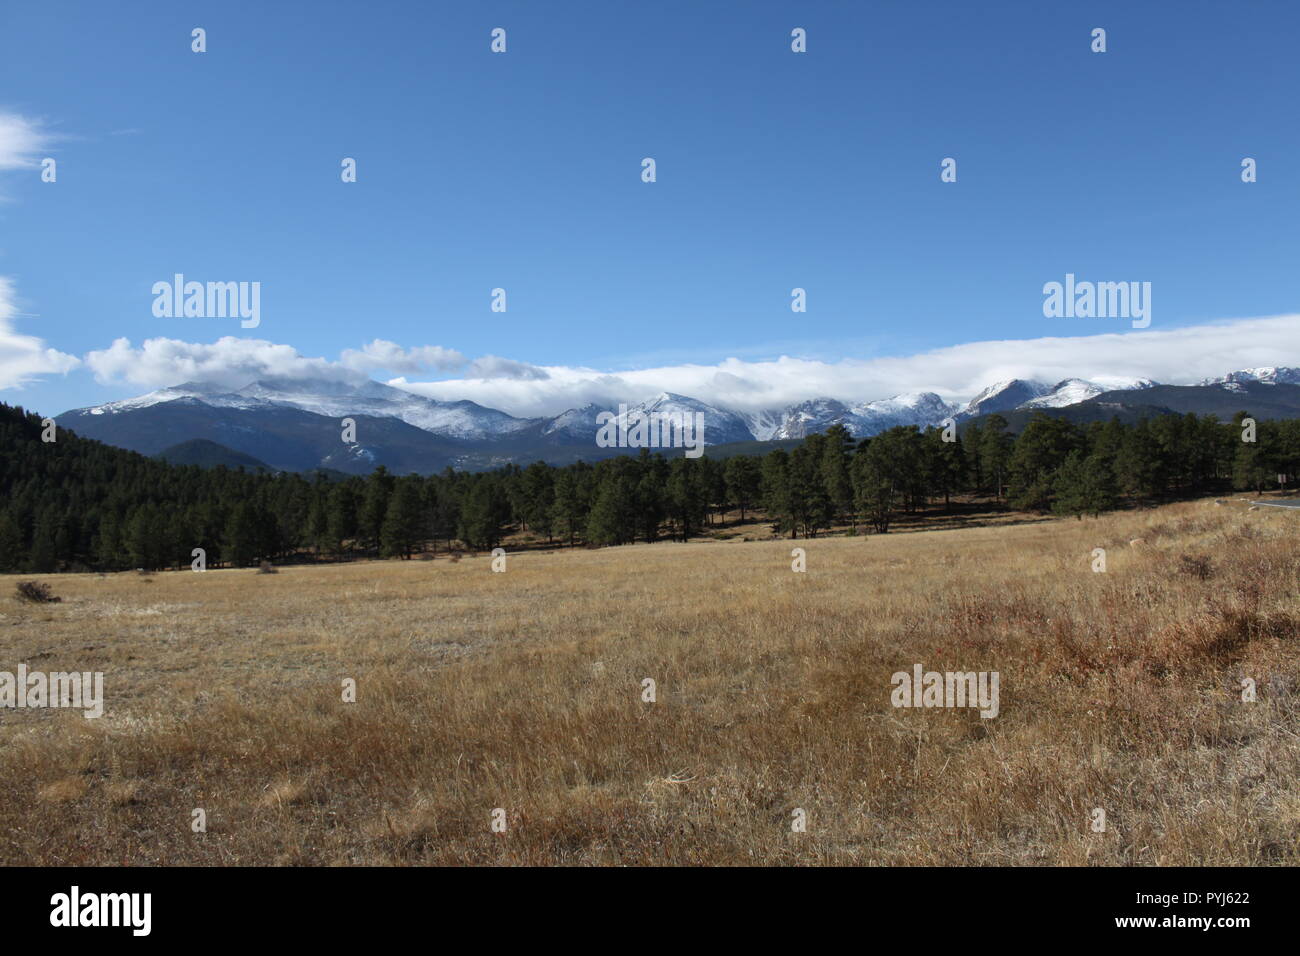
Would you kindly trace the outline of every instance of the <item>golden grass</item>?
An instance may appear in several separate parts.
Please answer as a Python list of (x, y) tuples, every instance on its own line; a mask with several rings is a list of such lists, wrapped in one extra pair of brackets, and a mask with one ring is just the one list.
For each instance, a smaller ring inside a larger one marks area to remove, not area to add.
[[(1300, 864), (1300, 738), (1297, 716), (1300, 565), (1294, 543), (1300, 514), (1204, 501), (1088, 519), (807, 541), (675, 543), (511, 556), (506, 573), (491, 573), (488, 555), (452, 561), (362, 563), (257, 574), (255, 570), (43, 577), (64, 602), (35, 606), (0, 597), (0, 669), (103, 670), (106, 716), (93, 721), (66, 710), (0, 710), (0, 863), (115, 864)], [(890, 675), (918, 662), (928, 670), (1000, 671), (1001, 715), (986, 721), (970, 710), (892, 708)], [(1240, 677), (1257, 680), (1258, 702), (1241, 701)], [(790, 549), (806, 549), (808, 572), (792, 574)], [(1107, 549), (1107, 573), (1089, 570), (1094, 547)], [(207, 833), (191, 832), (193, 809), (206, 810)], [(357, 680), (357, 702), (342, 702), (343, 679)], [(657, 702), (641, 702), (641, 681), (656, 681)], [(794, 809), (807, 812), (807, 833), (791, 832)], [(1095, 807), (1106, 810), (1106, 832), (1090, 829)], [(493, 809), (505, 809), (506, 832), (492, 832)]]

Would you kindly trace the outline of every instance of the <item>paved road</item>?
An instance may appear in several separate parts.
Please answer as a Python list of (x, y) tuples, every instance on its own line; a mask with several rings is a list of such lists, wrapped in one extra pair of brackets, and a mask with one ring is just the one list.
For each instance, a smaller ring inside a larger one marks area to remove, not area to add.
[(1300, 508), (1300, 499), (1294, 500), (1276, 501), (1245, 499), (1240, 499), (1248, 501), (1253, 505), (1259, 505), (1286, 508)]

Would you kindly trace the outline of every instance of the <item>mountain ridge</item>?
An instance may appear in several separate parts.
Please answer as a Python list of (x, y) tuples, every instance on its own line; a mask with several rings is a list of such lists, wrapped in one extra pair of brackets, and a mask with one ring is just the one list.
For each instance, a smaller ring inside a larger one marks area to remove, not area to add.
[[(395, 471), (434, 471), (449, 467), (478, 470), (521, 461), (544, 460), (556, 463), (626, 453), (626, 449), (600, 448), (595, 442), (600, 414), (620, 409), (591, 403), (548, 417), (521, 418), (468, 400), (439, 401), (371, 380), (290, 380), (262, 377), (237, 388), (191, 381), (130, 398), (63, 412), (55, 421), (81, 434), (152, 456), (189, 441), (205, 440), (279, 470), (298, 471), (323, 468), (361, 474), (382, 463)], [(962, 405), (930, 391), (904, 393), (884, 399), (855, 402), (823, 397), (754, 412), (733, 410), (667, 391), (624, 405), (628, 414), (704, 414), (706, 445), (797, 440), (839, 424), (860, 440), (899, 425), (939, 426), (949, 421), (965, 423), (995, 412), (1020, 419), (1036, 410), (1091, 418), (1101, 414), (1100, 404), (1127, 416), (1206, 409), (1215, 414), (1253, 397), (1263, 417), (1278, 417), (1291, 409), (1290, 389), (1300, 389), (1300, 369), (1272, 366), (1234, 371), (1196, 385), (1170, 386), (1136, 378), (1119, 389), (1075, 377), (1052, 383), (1029, 379), (1008, 379), (991, 384)], [(352, 420), (356, 441), (345, 442), (344, 420)]]

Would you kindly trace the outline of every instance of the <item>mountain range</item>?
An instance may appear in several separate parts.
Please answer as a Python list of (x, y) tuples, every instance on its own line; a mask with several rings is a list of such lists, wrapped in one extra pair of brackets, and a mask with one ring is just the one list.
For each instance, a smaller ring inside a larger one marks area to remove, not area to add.
[[(55, 421), (81, 435), (150, 455), (164, 454), (188, 443), (213, 443), (279, 470), (304, 471), (320, 468), (364, 474), (380, 463), (397, 473), (438, 471), (448, 467), (477, 470), (542, 459), (555, 464), (627, 453), (627, 449), (597, 447), (598, 416), (618, 410), (591, 404), (550, 417), (522, 418), (469, 401), (438, 401), (371, 380), (359, 384), (328, 380), (260, 379), (235, 390), (193, 382), (157, 390), (142, 396), (64, 412)], [(1300, 415), (1300, 368), (1268, 367), (1234, 371), (1196, 385), (1170, 386), (1139, 378), (1114, 389), (1075, 377), (1051, 384), (1020, 378), (994, 383), (963, 404), (948, 402), (934, 392), (908, 393), (881, 400), (850, 403), (824, 397), (757, 412), (726, 409), (667, 391), (628, 407), (629, 413), (703, 414), (707, 445), (793, 440), (842, 423), (855, 438), (868, 437), (896, 425), (938, 425), (949, 419), (963, 424), (998, 411), (1016, 428), (1036, 410), (1086, 421), (1118, 416), (1129, 420), (1159, 414), (1194, 412), (1228, 417), (1244, 406), (1261, 418)], [(355, 442), (343, 442), (344, 418), (354, 421)]]

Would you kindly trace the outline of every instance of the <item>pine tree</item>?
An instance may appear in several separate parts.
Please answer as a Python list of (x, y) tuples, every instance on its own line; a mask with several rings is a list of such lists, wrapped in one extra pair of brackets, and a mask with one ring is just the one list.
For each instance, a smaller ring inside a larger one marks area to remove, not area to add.
[(702, 529), (707, 509), (707, 489), (703, 482), (703, 471), (697, 464), (700, 459), (683, 458), (674, 458), (669, 464), (669, 471), (665, 489), (665, 499), (667, 511), (675, 526), (676, 534), (683, 543)]
[(475, 477), (465, 500), (462, 511), (459, 536), (470, 548), (492, 548), (498, 545), (504, 534), (504, 526), (508, 516), (508, 505), (503, 492), (496, 479), (490, 476), (480, 475)]
[(979, 455), (980, 467), (986, 481), (990, 483), (996, 498), (1002, 499), (1004, 491), (1004, 484), (1012, 447), (1012, 438), (1007, 432), (1007, 420), (1000, 415), (995, 413), (989, 415), (985, 420), (980, 441)]
[(897, 474), (899, 435), (893, 429), (876, 435), (854, 455), (851, 472), (854, 481), (856, 509), (877, 533), (887, 533), (893, 516), (898, 484)]
[(0, 572), (9, 572), (19, 570), (25, 557), (22, 533), (18, 526), (13, 520), (9, 512), (5, 510), (0, 513)]
[(366, 479), (364, 495), (357, 515), (358, 529), (363, 547), (370, 551), (377, 551), (379, 547), (383, 523), (387, 515), (389, 502), (394, 484), (392, 477), (383, 465), (379, 465)]
[(1071, 452), (1055, 474), (1053, 484), (1055, 499), (1052, 504), (1052, 510), (1057, 514), (1077, 516), (1081, 521), (1084, 514), (1095, 516), (1114, 507), (1116, 502), (1115, 481), (1109, 466), (1100, 454), (1084, 456), (1077, 450)]
[(741, 510), (740, 521), (745, 522), (747, 510), (759, 501), (762, 484), (762, 472), (759, 460), (751, 456), (737, 455), (727, 459), (724, 469), (728, 497)]
[(1116, 456), (1114, 468), (1119, 487), (1126, 494), (1141, 498), (1153, 497), (1162, 490), (1159, 479), (1158, 448), (1151, 434), (1148, 421), (1143, 419), (1127, 431), (1123, 442)]
[(789, 472), (789, 454), (783, 450), (777, 449), (765, 456), (762, 463), (762, 495), (763, 507), (772, 525), (772, 529), (778, 533), (788, 532), (792, 539), (797, 535), (797, 527), (794, 516), (795, 510)]
[(553, 510), (555, 497), (554, 486), (554, 470), (544, 462), (538, 461), (528, 466), (524, 471), (521, 478), (524, 504), (524, 518), (529, 528), (535, 533), (543, 535), (550, 541), (554, 530)]
[(327, 517), (328, 538), (331, 549), (340, 560), (345, 552), (346, 542), (356, 534), (356, 517), (354, 496), (346, 484), (338, 484), (331, 490), (328, 501)]
[(1016, 440), (1008, 468), (1009, 498), (1014, 507), (1026, 510), (1047, 511), (1051, 506), (1053, 495), (1052, 479), (1055, 471), (1071, 452), (1079, 450), (1081, 438), (1072, 424), (1064, 419), (1051, 417), (1039, 411), (1034, 415)]
[(815, 537), (818, 531), (830, 526), (833, 516), (833, 505), (826, 489), (826, 481), (820, 467), (824, 457), (824, 436), (816, 435), (805, 439), (805, 443), (792, 451), (789, 460), (788, 476), (794, 524), (807, 538)]
[(383, 554), (408, 559), (418, 543), (425, 539), (425, 513), (419, 478), (403, 478), (398, 481), (389, 502), (381, 533)]
[(585, 533), (586, 540), (596, 544), (607, 545), (622, 543), (620, 532), (620, 505), (618, 499), (618, 488), (613, 480), (602, 483), (598, 488), (595, 500), (587, 517)]
[(1271, 430), (1269, 422), (1257, 422), (1255, 441), (1240, 440), (1243, 434), (1242, 421), (1250, 415), (1246, 412), (1239, 412), (1234, 418), (1234, 427), (1238, 440), (1234, 451), (1233, 464), (1233, 487), (1238, 490), (1254, 490), (1257, 496), (1262, 495), (1263, 486), (1272, 471), (1265, 449)]
[(856, 531), (856, 515), (854, 511), (854, 499), (853, 488), (848, 466), (849, 454), (854, 444), (851, 434), (843, 424), (835, 424), (824, 433), (826, 439), (820, 464), (824, 487), (830, 508), (840, 517), (849, 516), (853, 527)]
[(646, 542), (653, 542), (658, 539), (660, 527), (666, 516), (665, 500), (665, 477), (667, 469), (662, 456), (657, 455), (646, 466), (635, 490), (635, 509), (636, 523)]
[(557, 474), (554, 486), (554, 503), (552, 511), (556, 527), (564, 534), (568, 536), (570, 546), (575, 546), (577, 530), (585, 523), (585, 511), (579, 485), (579, 478), (576, 472), (570, 469), (564, 469)]
[(225, 551), (232, 567), (245, 567), (259, 557), (259, 540), (261, 533), (254, 508), (246, 502), (238, 503), (231, 513), (225, 535)]

